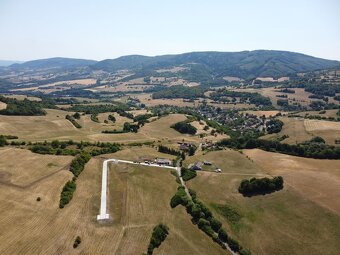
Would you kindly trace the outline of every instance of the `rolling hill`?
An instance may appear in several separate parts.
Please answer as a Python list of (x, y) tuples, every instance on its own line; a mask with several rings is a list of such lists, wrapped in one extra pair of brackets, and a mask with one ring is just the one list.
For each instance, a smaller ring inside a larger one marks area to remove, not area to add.
[(77, 59), (56, 57), (57, 58), (52, 58), (36, 60), (29, 61), (19, 64), (14, 64), (9, 67), (10, 69), (15, 70), (34, 69), (32, 70), (39, 69), (68, 68), (85, 67), (95, 63), (97, 62), (94, 60)]

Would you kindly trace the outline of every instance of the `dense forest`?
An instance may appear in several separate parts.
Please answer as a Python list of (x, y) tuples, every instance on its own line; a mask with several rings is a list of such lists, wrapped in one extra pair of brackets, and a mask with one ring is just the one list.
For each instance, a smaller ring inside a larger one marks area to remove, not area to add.
[(267, 97), (265, 97), (258, 93), (242, 92), (231, 91), (224, 88), (220, 89), (215, 92), (211, 93), (210, 98), (215, 101), (220, 102), (230, 102), (229, 98), (239, 98), (240, 103), (248, 103), (253, 104), (257, 106), (262, 106), (271, 107), (272, 105), (271, 100)]
[(194, 99), (205, 97), (204, 95), (205, 89), (199, 86), (195, 87), (176, 86), (172, 86), (172, 87), (167, 88), (157, 92), (153, 93), (152, 96), (153, 99), (164, 98), (169, 98), (169, 99), (173, 98), (177, 98)]
[(3, 96), (0, 95), (0, 101), (6, 103), (7, 105), (6, 109), (0, 110), (0, 114), (3, 115), (8, 115), (29, 116), (35, 116), (46, 115), (46, 111), (42, 108), (56, 108), (53, 102), (48, 100), (36, 101), (31, 101), (27, 99), (21, 100), (19, 100), (11, 98), (7, 98)]

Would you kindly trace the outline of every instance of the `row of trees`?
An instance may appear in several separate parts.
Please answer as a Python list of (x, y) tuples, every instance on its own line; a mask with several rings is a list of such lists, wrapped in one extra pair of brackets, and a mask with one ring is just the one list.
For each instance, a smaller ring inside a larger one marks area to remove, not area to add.
[(170, 199), (170, 205), (173, 209), (179, 205), (183, 205), (186, 209), (187, 213), (191, 215), (193, 223), (198, 226), (198, 228), (212, 238), (212, 240), (219, 244), (223, 248), (225, 249), (227, 244), (233, 252), (238, 253), (242, 255), (251, 255), (250, 251), (243, 248), (238, 242), (228, 235), (226, 231), (222, 227), (222, 223), (215, 218), (209, 208), (205, 204), (198, 200), (196, 194), (193, 190), (189, 190), (192, 200), (188, 197), (183, 186), (179, 186), (177, 191), (175, 195)]
[(76, 189), (76, 179), (75, 176), (72, 180), (67, 182), (64, 186), (61, 193), (59, 205), (59, 208), (63, 208), (70, 202), (73, 197), (73, 194)]
[(164, 224), (161, 223), (154, 227), (150, 241), (147, 251), (147, 255), (152, 255), (155, 248), (158, 248), (164, 240), (165, 240), (169, 233), (169, 227)]
[[(44, 141), (43, 143), (39, 142), (33, 144), (29, 142), (29, 148), (32, 152), (41, 154), (62, 155), (70, 155), (75, 156), (81, 153), (85, 147), (88, 147), (87, 151), (93, 156), (101, 155), (102, 154), (113, 153), (119, 150), (120, 148), (119, 144), (113, 143), (109, 143), (99, 142), (95, 143), (87, 142), (75, 142), (71, 140), (65, 141), (55, 140), (51, 142)], [(75, 145), (76, 147), (72, 146)]]
[(183, 154), (179, 151), (162, 145), (159, 145), (158, 150), (159, 152), (168, 154), (177, 156), (181, 156)]
[(65, 118), (71, 122), (75, 127), (79, 129), (79, 128), (83, 128), (82, 127), (75, 119), (74, 116), (68, 115), (66, 115)]
[(244, 137), (237, 137), (239, 138), (224, 139), (217, 143), (217, 145), (224, 146), (231, 148), (240, 149), (248, 149), (259, 148), (267, 151), (278, 152), (295, 156), (320, 159), (340, 159), (340, 148), (322, 143), (312, 140), (304, 143), (289, 145), (291, 144), (280, 143), (279, 141), (271, 140), (267, 140)]
[(268, 177), (256, 179), (258, 178), (252, 178), (249, 180), (245, 179), (241, 181), (238, 191), (245, 196), (250, 196), (262, 194), (262, 195), (274, 192), (283, 189), (283, 184), (284, 182), (282, 176), (278, 176), (271, 179), (267, 178)]
[(83, 170), (85, 166), (86, 163), (90, 160), (91, 156), (90, 154), (86, 152), (83, 152), (77, 156), (72, 161), (70, 167), (70, 171), (75, 175), (73, 176), (78, 177)]

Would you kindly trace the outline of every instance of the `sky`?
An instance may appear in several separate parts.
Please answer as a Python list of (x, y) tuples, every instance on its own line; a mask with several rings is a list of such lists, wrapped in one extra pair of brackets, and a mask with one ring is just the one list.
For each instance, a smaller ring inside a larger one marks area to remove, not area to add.
[(340, 0), (162, 0), (46, 0), (0, 0), (0, 60), (19, 60), (23, 61), (53, 57), (68, 57), (100, 60), (133, 54), (150, 55), (173, 54), (196, 51), (237, 51), (263, 49), (295, 51), (322, 58), (340, 60)]

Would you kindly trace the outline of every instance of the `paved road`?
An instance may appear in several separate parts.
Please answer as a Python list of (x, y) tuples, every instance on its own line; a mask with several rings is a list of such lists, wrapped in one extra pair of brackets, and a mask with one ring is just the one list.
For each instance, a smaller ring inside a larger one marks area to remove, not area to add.
[[(119, 163), (123, 163), (146, 166), (163, 168), (176, 170), (179, 174), (180, 176), (180, 169), (179, 167), (165, 166), (152, 163), (139, 163), (131, 161), (126, 160), (114, 159), (106, 159), (108, 160), (104, 160), (103, 164), (102, 173), (102, 179), (101, 198), (100, 213), (101, 214), (97, 215), (97, 220), (106, 220), (110, 218), (109, 214), (107, 212), (107, 185), (108, 187), (107, 181), (108, 163), (110, 162)], [(181, 177), (180, 178), (182, 185), (184, 183)]]

